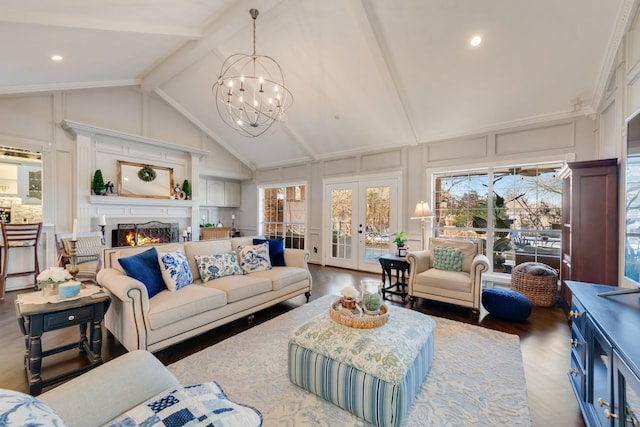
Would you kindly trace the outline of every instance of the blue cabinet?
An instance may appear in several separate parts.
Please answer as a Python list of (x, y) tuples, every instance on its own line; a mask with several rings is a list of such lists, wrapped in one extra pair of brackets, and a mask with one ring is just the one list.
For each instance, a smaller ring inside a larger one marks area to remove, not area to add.
[(570, 281), (565, 282), (572, 294), (572, 305), (569, 317), (572, 329), (570, 370), (568, 376), (582, 412), (586, 425), (590, 427), (609, 427), (638, 426), (638, 416), (640, 407), (640, 294), (632, 294), (601, 297), (599, 293), (611, 291), (610, 286)]

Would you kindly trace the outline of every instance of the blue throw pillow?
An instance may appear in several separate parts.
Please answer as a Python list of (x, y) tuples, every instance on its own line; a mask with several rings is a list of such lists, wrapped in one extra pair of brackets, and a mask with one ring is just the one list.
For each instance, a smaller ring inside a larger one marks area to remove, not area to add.
[(513, 290), (492, 288), (482, 291), (482, 304), (489, 313), (496, 317), (508, 320), (521, 322), (528, 318), (532, 310), (532, 306), (527, 297)]
[(129, 257), (117, 259), (127, 275), (138, 280), (144, 284), (147, 289), (149, 298), (151, 298), (166, 288), (160, 268), (158, 258), (158, 253), (155, 247), (146, 251)]
[(284, 239), (265, 239), (253, 238), (253, 244), (255, 245), (263, 243), (268, 242), (269, 246), (269, 251), (270, 261), (272, 266), (285, 266), (284, 251)]

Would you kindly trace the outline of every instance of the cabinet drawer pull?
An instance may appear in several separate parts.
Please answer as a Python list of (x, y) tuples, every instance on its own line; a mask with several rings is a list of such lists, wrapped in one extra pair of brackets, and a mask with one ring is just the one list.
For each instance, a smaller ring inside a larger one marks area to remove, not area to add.
[(572, 338), (574, 339), (570, 339), (570, 342), (573, 347), (574, 345), (574, 347), (579, 345), (579, 340), (576, 338)]
[(580, 314), (578, 310), (571, 310), (569, 313), (569, 320), (571, 320), (573, 318), (578, 318)]
[(605, 406), (606, 407), (610, 407), (610, 404), (606, 402), (604, 402), (602, 398), (598, 398), (597, 401), (598, 405), (601, 407)]
[(69, 321), (73, 321), (75, 318), (75, 316), (73, 315), (69, 315), (68, 318)]
[(618, 419), (619, 417), (617, 414), (613, 413), (610, 412), (609, 409), (605, 409), (604, 412), (604, 414), (605, 418), (609, 419), (611, 418)]
[(580, 373), (576, 370), (578, 369), (573, 368), (569, 370), (569, 373), (574, 376), (576, 376)]

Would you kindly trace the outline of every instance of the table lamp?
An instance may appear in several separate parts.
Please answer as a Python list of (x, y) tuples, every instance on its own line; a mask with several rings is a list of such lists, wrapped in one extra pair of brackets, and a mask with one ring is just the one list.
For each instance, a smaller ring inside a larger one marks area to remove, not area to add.
[(424, 245), (425, 225), (426, 223), (431, 221), (433, 217), (429, 204), (423, 201), (416, 204), (416, 207), (411, 219), (421, 219), (421, 249), (423, 250), (425, 249)]

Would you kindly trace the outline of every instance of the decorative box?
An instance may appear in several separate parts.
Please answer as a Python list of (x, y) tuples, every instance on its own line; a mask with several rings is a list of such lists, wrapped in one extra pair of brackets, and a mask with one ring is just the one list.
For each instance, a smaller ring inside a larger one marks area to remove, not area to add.
[(66, 298), (73, 297), (79, 295), (80, 291), (81, 283), (78, 281), (69, 281), (58, 285), (58, 298)]

